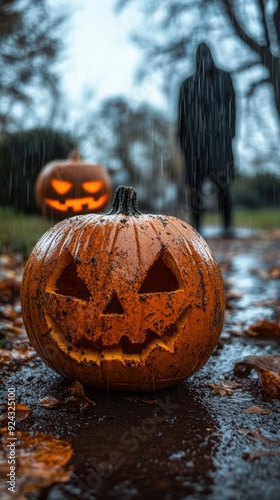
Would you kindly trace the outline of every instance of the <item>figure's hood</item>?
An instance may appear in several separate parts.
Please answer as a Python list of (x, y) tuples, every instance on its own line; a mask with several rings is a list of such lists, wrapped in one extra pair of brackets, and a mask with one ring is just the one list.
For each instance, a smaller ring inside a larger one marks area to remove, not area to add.
[(202, 43), (198, 45), (196, 53), (196, 66), (198, 71), (203, 71), (204, 73), (208, 73), (212, 72), (215, 66), (210, 49), (209, 48), (205, 43)]

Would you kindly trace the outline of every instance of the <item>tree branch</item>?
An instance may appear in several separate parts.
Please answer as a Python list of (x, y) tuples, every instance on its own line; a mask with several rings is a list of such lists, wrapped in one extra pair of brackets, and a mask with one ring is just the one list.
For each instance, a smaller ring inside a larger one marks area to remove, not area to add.
[(277, 35), (279, 47), (280, 45), (280, 1), (278, 0), (277, 8), (276, 9), (274, 13), (273, 17), (275, 28), (276, 33)]
[(234, 12), (234, 9), (231, 1), (229, 0), (222, 0), (222, 4), (223, 4), (225, 8), (224, 12), (228, 19), (232, 25), (237, 35), (255, 52), (260, 55), (261, 53), (262, 48), (260, 44), (259, 44), (243, 30)]
[(265, 8), (264, 1), (262, 0), (257, 0), (258, 5), (261, 13), (262, 20), (262, 24), (264, 28), (265, 33), (265, 37), (266, 41), (268, 47), (270, 47), (270, 36), (267, 24), (267, 21), (265, 13)]
[(249, 90), (245, 94), (247, 98), (252, 96), (254, 93), (256, 89), (256, 88), (265, 83), (270, 83), (271, 85), (271, 81), (270, 78), (266, 78), (266, 79), (259, 80), (255, 82), (253, 82), (250, 86)]

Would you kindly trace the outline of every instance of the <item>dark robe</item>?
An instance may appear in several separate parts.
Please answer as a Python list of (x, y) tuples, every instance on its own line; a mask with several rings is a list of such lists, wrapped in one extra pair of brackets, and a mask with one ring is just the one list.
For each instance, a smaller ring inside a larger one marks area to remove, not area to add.
[(234, 173), (233, 162), (232, 140), (235, 134), (236, 113), (235, 108), (235, 94), (230, 75), (226, 72), (216, 67), (207, 44), (200, 44), (197, 49), (196, 60), (196, 70), (194, 74), (183, 82), (180, 90), (179, 101), (178, 132), (178, 140), (185, 162), (185, 181), (191, 190), (200, 189), (204, 179), (209, 178), (215, 181), (221, 174), (230, 181)]

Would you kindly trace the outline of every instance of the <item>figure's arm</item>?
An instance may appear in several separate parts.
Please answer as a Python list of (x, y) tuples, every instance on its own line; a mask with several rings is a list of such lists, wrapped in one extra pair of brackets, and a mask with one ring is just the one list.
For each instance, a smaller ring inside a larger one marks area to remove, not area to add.
[(177, 143), (180, 148), (182, 148), (182, 143), (183, 123), (183, 99), (184, 93), (183, 86), (184, 86), (182, 83), (179, 94), (178, 107), (177, 129)]
[(179, 146), (182, 151), (184, 151), (186, 147), (187, 120), (186, 113), (187, 102), (187, 98), (186, 87), (185, 82), (183, 82), (180, 89), (179, 96), (178, 109), (177, 132), (177, 141)]

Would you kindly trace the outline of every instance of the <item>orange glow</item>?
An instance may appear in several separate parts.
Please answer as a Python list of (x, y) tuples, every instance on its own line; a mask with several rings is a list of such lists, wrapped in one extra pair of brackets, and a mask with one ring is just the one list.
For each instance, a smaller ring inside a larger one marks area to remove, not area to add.
[(72, 208), (73, 212), (82, 212), (84, 207), (88, 210), (95, 210), (102, 207), (107, 201), (110, 195), (106, 194), (96, 200), (91, 197), (72, 199), (65, 200), (65, 203), (62, 203), (57, 200), (45, 199), (46, 204), (57, 210), (65, 212)]
[(102, 181), (92, 181), (88, 182), (84, 182), (83, 181), (82, 186), (85, 190), (86, 191), (90, 193), (96, 193), (100, 191), (104, 184), (104, 182)]
[(72, 182), (68, 181), (53, 179), (50, 180), (51, 184), (55, 191), (60, 194), (64, 194), (69, 191), (73, 184)]

